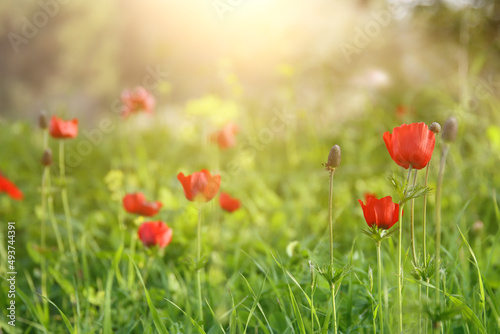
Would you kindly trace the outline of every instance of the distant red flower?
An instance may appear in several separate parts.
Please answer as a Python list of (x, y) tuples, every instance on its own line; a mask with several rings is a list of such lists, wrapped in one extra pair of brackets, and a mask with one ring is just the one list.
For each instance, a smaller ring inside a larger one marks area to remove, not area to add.
[(220, 175), (211, 175), (209, 171), (204, 169), (199, 172), (196, 172), (190, 175), (186, 176), (182, 173), (179, 173), (177, 177), (181, 183), (183, 187), (185, 194), (186, 198), (190, 201), (207, 202), (214, 198), (219, 190), (221, 179)]
[(149, 247), (157, 245), (158, 247), (163, 248), (167, 246), (171, 242), (173, 234), (173, 231), (168, 225), (161, 221), (149, 222), (145, 222), (139, 227), (138, 232), (138, 236), (145, 246)]
[(139, 192), (136, 193), (126, 194), (123, 199), (123, 204), (125, 209), (130, 213), (137, 214), (145, 216), (153, 216), (158, 213), (158, 212), (162, 206), (162, 203), (158, 201), (154, 202), (147, 202), (144, 195)]
[(433, 132), (429, 130), (428, 126), (424, 123), (413, 123), (408, 125), (404, 124), (401, 126), (393, 129), (393, 133), (385, 132), (383, 136), (384, 141), (391, 157), (398, 165), (407, 169), (411, 166), (415, 169), (423, 169), (431, 159), (435, 144), (435, 136)]
[(369, 227), (375, 225), (379, 228), (384, 229), (390, 229), (398, 220), (399, 208), (399, 204), (393, 202), (391, 196), (387, 196), (378, 200), (376, 197), (368, 197), (366, 201), (366, 205), (360, 200), (358, 200), (362, 208), (365, 219)]
[(236, 146), (236, 143), (235, 136), (239, 129), (238, 126), (232, 123), (229, 123), (224, 126), (224, 128), (219, 131), (215, 132), (211, 137), (211, 140), (218, 143), (220, 149), (225, 149), (230, 148)]
[(136, 112), (143, 111), (149, 113), (153, 113), (154, 108), (156, 103), (154, 96), (148, 91), (144, 87), (139, 86), (131, 90), (125, 90), (121, 95), (121, 99), (124, 105), (122, 109), (122, 115), (125, 119), (129, 114)]
[(0, 173), (0, 192), (4, 192), (8, 194), (10, 197), (16, 200), (22, 200), (23, 198), (23, 193), (10, 181), (7, 178), (3, 177)]
[(402, 105), (398, 105), (396, 108), (396, 115), (401, 118), (402, 117), (407, 114), (409, 114), (410, 110), (406, 106)]
[(65, 121), (53, 115), (50, 121), (49, 129), (50, 135), (54, 138), (75, 138), (78, 133), (78, 119), (73, 119), (69, 121)]
[(221, 208), (229, 212), (232, 212), (240, 208), (241, 202), (237, 199), (232, 197), (228, 194), (224, 192), (221, 192), (219, 198), (219, 203), (221, 207)]

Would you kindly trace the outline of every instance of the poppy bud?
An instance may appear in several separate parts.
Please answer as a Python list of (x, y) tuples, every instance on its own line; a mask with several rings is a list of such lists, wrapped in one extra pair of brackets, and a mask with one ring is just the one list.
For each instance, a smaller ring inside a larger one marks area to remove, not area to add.
[(50, 148), (46, 148), (44, 152), (41, 161), (44, 166), (49, 166), (51, 165), (53, 161), (52, 156), (52, 152)]
[(46, 129), (48, 125), (47, 118), (47, 114), (45, 110), (41, 110), (39, 114), (39, 120), (38, 118), (39, 123), (39, 127), (42, 129)]
[(430, 130), (435, 134), (437, 134), (441, 132), (441, 127), (439, 123), (435, 122), (434, 122), (429, 126), (429, 130)]
[(456, 118), (452, 116), (445, 121), (445, 122), (443, 126), (442, 137), (442, 139), (446, 142), (454, 142), (456, 138), (457, 134), (458, 126), (458, 122)]
[(328, 156), (328, 160), (325, 166), (327, 171), (328, 170), (333, 170), (340, 165), (341, 157), (341, 149), (339, 145), (334, 145), (331, 149), (329, 154)]

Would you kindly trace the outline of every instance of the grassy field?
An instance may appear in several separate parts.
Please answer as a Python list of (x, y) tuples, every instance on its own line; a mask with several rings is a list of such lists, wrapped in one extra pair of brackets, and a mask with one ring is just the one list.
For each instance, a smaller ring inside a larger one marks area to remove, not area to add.
[[(360, 117), (319, 122), (314, 111), (294, 108), (293, 97), (280, 107), (270, 108), (242, 98), (220, 100), (239, 109), (213, 107), (208, 98), (199, 99), (197, 107), (169, 110), (159, 106), (153, 115), (135, 114), (124, 120), (115, 114), (102, 117), (100, 125), (80, 125), (78, 138), (65, 140), (65, 178), (60, 178), (59, 139), (47, 138), (55, 159), (50, 169), (50, 185), (41, 183), (44, 168), (40, 162), (47, 134), (32, 122), (2, 122), (0, 171), (25, 193), (21, 202), (0, 193), (2, 302), (1, 330), (6, 333), (247, 333), (333, 333), (331, 296), (328, 282), (321, 274), (330, 263), (328, 230), (329, 174), (324, 168), (331, 146), (340, 144), (343, 159), (335, 172), (333, 194), (333, 249), (335, 274), (345, 273), (336, 283), (336, 316), (339, 333), (379, 333), (376, 245), (361, 231), (367, 228), (358, 200), (369, 192), (381, 197), (391, 195), (397, 202), (397, 194), (387, 178), (393, 173), (398, 180), (405, 181), (407, 171), (392, 162), (381, 135), (406, 122), (443, 123), (448, 116), (456, 116), (459, 123), (458, 138), (451, 145), (444, 176), (442, 195), (441, 300), (436, 302), (435, 277), (428, 283), (412, 276), (410, 241), (410, 207), (407, 203), (402, 221), (404, 282), (402, 322), (405, 333), (500, 333), (500, 214), (498, 206), (500, 141), (500, 102), (491, 95), (472, 108), (462, 108), (449, 95), (421, 92), (421, 103), (410, 113), (397, 114), (394, 109), (368, 104)], [(217, 197), (202, 207), (202, 261), (197, 263), (197, 205), (187, 200), (176, 175), (181, 172), (187, 175), (205, 168), (222, 176), (220, 189), (241, 200), (242, 207), (231, 214), (220, 209)], [(384, 332), (398, 333), (397, 268), (398, 242), (397, 233), (382, 243)], [(427, 253), (435, 255), (436, 184), (443, 141), (437, 134), (434, 154), (430, 163), (427, 214)], [(137, 237), (138, 225), (149, 220), (166, 222), (174, 231), (172, 241), (165, 249), (146, 248)], [(15, 325), (9, 326), (7, 271), (7, 221), (15, 223)], [(139, 191), (164, 205), (159, 213), (151, 218), (126, 213), (121, 202), (124, 194)], [(208, 137), (228, 120), (238, 125), (237, 146), (223, 151)], [(422, 197), (415, 200), (415, 231), (417, 252), (422, 253)], [(196, 274), (201, 272), (203, 321), (198, 312)], [(62, 191), (67, 190), (69, 207), (65, 213)], [(423, 184), (425, 168), (418, 173), (417, 184)], [(60, 231), (62, 244), (58, 244), (55, 230)]]

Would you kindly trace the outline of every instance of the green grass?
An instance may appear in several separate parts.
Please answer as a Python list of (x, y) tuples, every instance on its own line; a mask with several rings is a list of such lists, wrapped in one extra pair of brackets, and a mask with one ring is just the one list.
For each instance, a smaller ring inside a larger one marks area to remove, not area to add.
[[(310, 259), (321, 267), (329, 264), (328, 225), (328, 174), (322, 166), (333, 143), (342, 147), (342, 162), (336, 171), (333, 195), (334, 267), (338, 272), (349, 263), (352, 269), (343, 279), (336, 296), (338, 327), (340, 333), (374, 333), (373, 313), (377, 311), (377, 285), (369, 275), (370, 269), (377, 278), (376, 246), (361, 232), (366, 226), (357, 199), (369, 192), (397, 197), (387, 178), (393, 170), (401, 181), (405, 174), (391, 159), (384, 146), (381, 134), (404, 122), (442, 122), (455, 110), (460, 123), (458, 139), (451, 147), (444, 178), (442, 206), (442, 257), (444, 266), (443, 305), (439, 308), (434, 302), (434, 279), (429, 284), (412, 279), (408, 213), (403, 217), (404, 309), (404, 326), (408, 333), (416, 333), (418, 315), (431, 322), (442, 319), (443, 333), (500, 333), (500, 219), (497, 196), (500, 190), (498, 167), (500, 128), (490, 124), (500, 124), (500, 101), (491, 96), (474, 111), (461, 111), (449, 95), (422, 91), (418, 110), (401, 121), (386, 107), (367, 106), (363, 117), (322, 124), (314, 111), (297, 108), (290, 102), (287, 109), (295, 115), (292, 121), (254, 152), (245, 147), (220, 151), (206, 136), (217, 127), (218, 113), (186, 116), (184, 112), (158, 109), (152, 120), (141, 114), (148, 126), (138, 126), (132, 118), (124, 121), (114, 115), (102, 116), (111, 118), (116, 129), (105, 136), (77, 166), (67, 168), (67, 188), (79, 267), (73, 262), (69, 245), (57, 163), (51, 168), (55, 216), (67, 252), (60, 254), (51, 221), (46, 221), (47, 241), (45, 250), (40, 247), (41, 178), (42, 132), (27, 122), (1, 123), (0, 142), (1, 147), (0, 170), (25, 192), (25, 201), (16, 202), (0, 193), (1, 233), (4, 248), (7, 221), (16, 221), (17, 319), (16, 328), (8, 326), (5, 318), (0, 319), (0, 328), (6, 333), (244, 333), (312, 333), (332, 332), (330, 292), (327, 281), (317, 273), (312, 283)], [(242, 200), (242, 208), (232, 214), (221, 212), (216, 198), (204, 207), (202, 250), (208, 260), (202, 272), (204, 323), (198, 322), (195, 271), (197, 209), (185, 196), (176, 176), (179, 171), (190, 174), (203, 168), (222, 173), (221, 189)], [(164, 251), (148, 250), (136, 238), (138, 224), (143, 220), (123, 211), (120, 200), (125, 192), (143, 191), (147, 198), (163, 201), (163, 209), (151, 220), (163, 220), (174, 229), (173, 241)], [(398, 317), (397, 292), (397, 237), (382, 243), (385, 333), (396, 333)], [(236, 139), (243, 144), (271, 124), (272, 111), (252, 101), (239, 99), (241, 112), (232, 120), (242, 128)], [(427, 210), (428, 254), (434, 254), (434, 192), (430, 192)], [(438, 136), (429, 176), (429, 186), (435, 189), (441, 142)], [(415, 210), (417, 252), (422, 243), (421, 225), (422, 199), (417, 198)], [(84, 139), (83, 130), (94, 128), (82, 122), (79, 138), (67, 141), (67, 159)], [(47, 296), (40, 297), (42, 256), (47, 266)], [(430, 298), (417, 303), (417, 293), (420, 285), (429, 288)], [(168, 112), (188, 121), (179, 125), (168, 123), (164, 117)], [(425, 108), (437, 99), (446, 109)], [(8, 287), (3, 280), (0, 293), (7, 296)], [(51, 138), (49, 144), (56, 153), (58, 142)], [(44, 312), (44, 300), (48, 301), (48, 320)], [(1, 274), (4, 278), (6, 269), (2, 258)], [(423, 184), (423, 173), (419, 173), (418, 183)]]

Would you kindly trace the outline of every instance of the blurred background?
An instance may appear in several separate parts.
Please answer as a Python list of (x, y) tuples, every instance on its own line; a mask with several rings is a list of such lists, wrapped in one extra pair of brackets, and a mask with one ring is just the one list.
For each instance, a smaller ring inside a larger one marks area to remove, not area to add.
[(465, 0), (398, 0), (316, 1), (212, 0), (146, 0), (142, 1), (110, 0), (98, 4), (79, 0), (52, 0), (30, 1), (7, 0), (0, 3), (0, 102), (0, 119), (34, 119), (41, 109), (79, 118), (81, 122), (94, 124), (105, 114), (117, 111), (117, 100), (124, 89), (142, 85), (151, 90), (158, 100), (158, 110), (169, 108), (183, 109), (201, 97), (219, 107), (242, 98), (263, 107), (284, 104), (309, 110), (319, 123), (361, 113), (367, 104), (377, 104), (389, 112), (405, 112), (415, 108), (442, 108), (432, 102), (434, 92), (447, 91), (454, 103), (471, 109), (481, 94), (497, 95), (500, 81), (494, 74), (498, 71), (500, 5), (497, 1)]

